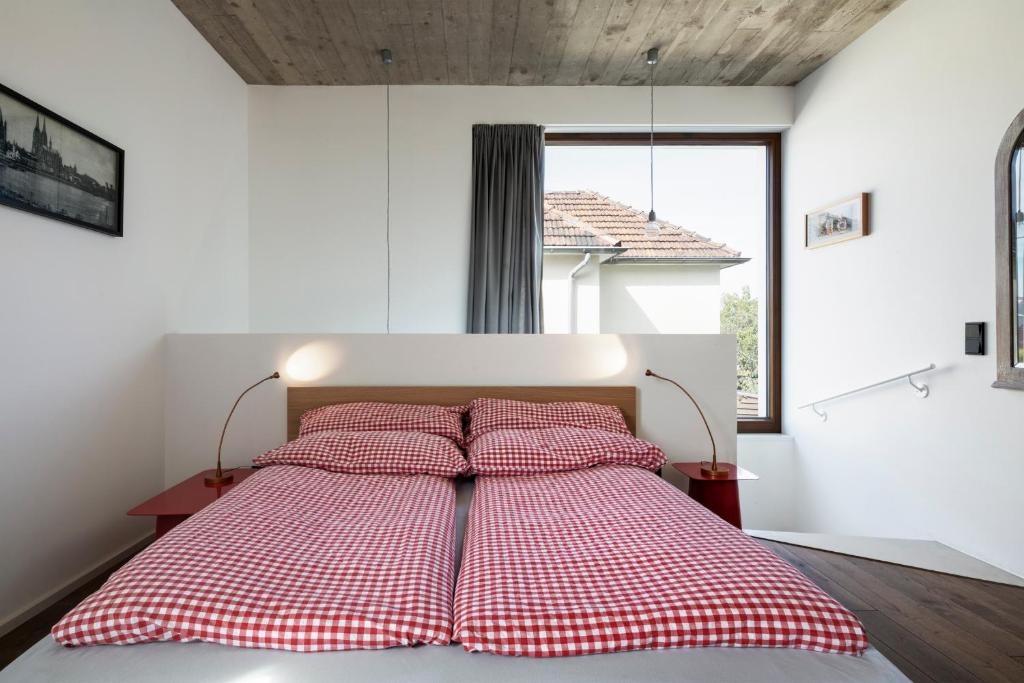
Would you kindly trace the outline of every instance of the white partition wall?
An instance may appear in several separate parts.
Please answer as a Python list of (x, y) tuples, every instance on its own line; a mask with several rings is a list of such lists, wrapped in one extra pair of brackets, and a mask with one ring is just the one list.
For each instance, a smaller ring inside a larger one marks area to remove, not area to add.
[[(170, 485), (214, 464), (220, 429), (235, 397), (246, 387), (276, 369), (282, 373), (282, 381), (263, 385), (247, 396), (236, 412), (224, 446), (224, 465), (240, 465), (285, 441), (286, 385), (635, 385), (638, 389), (638, 433), (664, 447), (670, 460), (696, 460), (710, 455), (708, 436), (694, 408), (677, 388), (643, 375), (647, 366), (680, 382), (700, 401), (713, 430), (722, 460), (734, 463), (736, 448), (735, 393), (735, 339), (728, 335), (404, 335), (172, 334), (166, 339), (165, 454), (165, 482)], [(679, 478), (667, 467), (666, 478), (679, 484)]]

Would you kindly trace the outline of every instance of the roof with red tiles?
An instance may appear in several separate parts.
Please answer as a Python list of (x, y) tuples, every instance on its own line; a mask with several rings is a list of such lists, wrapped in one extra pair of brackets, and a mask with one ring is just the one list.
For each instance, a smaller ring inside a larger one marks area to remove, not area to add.
[(577, 247), (600, 248), (614, 248), (621, 247), (620, 242), (589, 225), (582, 222), (571, 214), (549, 205), (545, 201), (544, 214), (544, 247)]
[(663, 220), (659, 220), (660, 232), (656, 235), (646, 235), (647, 214), (592, 191), (545, 192), (544, 213), (544, 247), (578, 248), (619, 246), (623, 251), (613, 257), (609, 262), (664, 260), (700, 260), (741, 262), (747, 260), (735, 249)]

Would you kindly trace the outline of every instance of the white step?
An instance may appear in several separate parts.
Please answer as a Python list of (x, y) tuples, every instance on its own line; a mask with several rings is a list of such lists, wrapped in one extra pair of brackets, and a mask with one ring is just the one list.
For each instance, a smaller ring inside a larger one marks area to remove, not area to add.
[(933, 540), (870, 537), (764, 530), (744, 529), (746, 533), (755, 537), (799, 546), (817, 549), (971, 578), (1016, 586), (1024, 587), (1024, 578), (1008, 572)]

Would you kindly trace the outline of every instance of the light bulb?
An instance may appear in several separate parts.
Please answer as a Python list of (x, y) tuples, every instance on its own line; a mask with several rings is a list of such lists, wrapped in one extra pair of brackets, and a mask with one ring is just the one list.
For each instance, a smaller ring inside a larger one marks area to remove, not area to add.
[(645, 233), (649, 236), (654, 236), (660, 234), (660, 227), (657, 221), (655, 212), (652, 208), (648, 215), (648, 220), (645, 225)]

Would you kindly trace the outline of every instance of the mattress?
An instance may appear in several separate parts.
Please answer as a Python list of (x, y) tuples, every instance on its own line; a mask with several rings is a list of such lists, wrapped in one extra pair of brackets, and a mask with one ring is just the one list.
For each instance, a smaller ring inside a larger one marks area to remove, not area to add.
[(178, 683), (197, 680), (206, 683), (376, 682), (433, 683), (486, 682), (517, 683), (621, 683), (628, 680), (660, 683), (895, 683), (909, 680), (872, 647), (858, 657), (782, 649), (705, 648), (652, 650), (572, 657), (540, 659), (464, 652), (458, 645), (299, 654), (284, 651), (244, 649), (206, 643), (153, 643), (123, 647), (62, 648), (46, 637), (0, 673), (2, 683), (109, 683), (116, 680), (137, 683)]
[[(654, 650), (551, 659), (494, 656), (482, 653), (465, 653), (460, 645), (400, 648), (372, 651), (343, 651), (298, 655), (285, 651), (245, 649), (205, 643), (154, 643), (120, 647), (64, 648), (47, 636), (0, 673), (0, 681), (26, 683), (74, 682), (79, 683), (108, 683), (114, 680), (129, 680), (135, 683), (176, 683), (201, 680), (205, 683), (352, 682), (395, 681), (409, 683), (446, 683), (487, 680), (514, 683), (597, 683), (631, 681), (686, 683), (736, 683), (743, 680), (764, 683), (898, 683), (908, 680), (873, 647), (858, 658), (786, 649), (729, 649), (707, 648)], [(455, 562), (459, 563), (468, 510), (473, 497), (474, 481), (457, 481)]]
[(790, 565), (650, 471), (629, 465), (603, 465), (586, 469), (521, 476), (478, 477), (466, 535), (465, 555), (455, 594), (454, 638), (470, 651), (537, 657), (554, 657), (676, 647), (721, 647), (798, 648), (843, 656), (860, 654), (867, 646), (866, 635), (856, 617)]
[(60, 645), (124, 645), (155, 641), (202, 641), (242, 647), (281, 649), (305, 652), (353, 649), (376, 649), (415, 644), (446, 644), (450, 641), (452, 586), (454, 581), (455, 487), (451, 479), (430, 475), (387, 475), (345, 474), (298, 466), (276, 465), (261, 470), (214, 503), (172, 530), (112, 575), (105, 584), (53, 627), (52, 635)]

